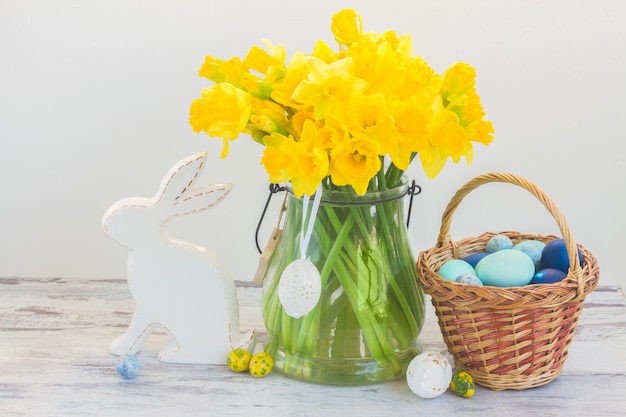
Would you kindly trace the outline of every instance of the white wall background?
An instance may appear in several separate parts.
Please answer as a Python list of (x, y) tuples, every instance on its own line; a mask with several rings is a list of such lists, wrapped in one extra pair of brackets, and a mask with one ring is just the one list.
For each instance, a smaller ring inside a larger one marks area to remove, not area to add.
[[(284, 0), (249, 1), (0, 0), (0, 277), (125, 277), (126, 251), (101, 231), (100, 218), (109, 205), (124, 196), (151, 196), (169, 167), (184, 156), (209, 149), (211, 162), (203, 176), (203, 182), (232, 182), (236, 187), (222, 204), (197, 216), (178, 219), (172, 225), (176, 235), (207, 245), (223, 257), (237, 279), (252, 280), (258, 257), (252, 237), (267, 194), (267, 176), (259, 164), (262, 148), (245, 136), (233, 144), (229, 158), (220, 161), (221, 141), (193, 133), (187, 123), (189, 104), (209, 82), (196, 76), (206, 53), (223, 58), (243, 55), (263, 38), (285, 45), (289, 54), (299, 49), (309, 53), (318, 37), (334, 45), (329, 27), (332, 13), (349, 6), (361, 12), (366, 30), (381, 31), (392, 29), (413, 35), (414, 50), (440, 72), (459, 59), (474, 65), (478, 71), (477, 89), (497, 132), (491, 147), (477, 146), (473, 166), (449, 165), (435, 181), (426, 180), (417, 164), (409, 172), (424, 188), (415, 203), (410, 233), (415, 252), (434, 245), (443, 209), (455, 190), (476, 174), (502, 170), (520, 174), (538, 183), (565, 212), (576, 239), (600, 259), (602, 283), (626, 285), (623, 250), (626, 233), (624, 206), (626, 134), (626, 2), (615, 0), (418, 1), (414, 0), (301, 2)], [(452, 235), (460, 238), (488, 231), (515, 230), (531, 233), (559, 233), (547, 212), (524, 190), (493, 184), (475, 191), (461, 206), (453, 224)], [(260, 237), (264, 243), (277, 216), (278, 197)]]

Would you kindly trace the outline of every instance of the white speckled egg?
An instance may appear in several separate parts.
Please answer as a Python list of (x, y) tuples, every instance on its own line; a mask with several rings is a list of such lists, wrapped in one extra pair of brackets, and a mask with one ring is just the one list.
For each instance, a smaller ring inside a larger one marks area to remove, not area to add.
[(457, 277), (464, 273), (470, 273), (475, 275), (474, 269), (468, 262), (458, 259), (450, 259), (442, 264), (440, 268), (438, 269), (437, 274), (443, 278), (450, 281), (455, 281)]
[(459, 283), (470, 285), (483, 286), (483, 285), (482, 281), (474, 274), (465, 272), (467, 273), (463, 273), (457, 277), (455, 281)]
[(504, 287), (521, 286), (527, 285), (532, 279), (535, 272), (535, 266), (531, 258), (520, 250), (510, 249), (505, 249), (490, 254), (482, 259), (476, 266), (476, 273), (484, 285)]
[(280, 279), (278, 293), (280, 301), (287, 315), (296, 318), (302, 317), (314, 308), (319, 300), (321, 292), (321, 283), (320, 274), (314, 264), (307, 260), (299, 259), (289, 264), (283, 272)]
[(486, 247), (486, 251), (489, 253), (493, 253), (502, 250), (506, 249), (510, 249), (514, 246), (511, 240), (507, 235), (501, 234), (497, 234), (499, 235), (495, 235), (488, 240)]
[(452, 376), (452, 367), (446, 356), (437, 352), (423, 352), (415, 357), (408, 366), (406, 375), (407, 383), (412, 392), (422, 398), (434, 398), (444, 393), (449, 386)]

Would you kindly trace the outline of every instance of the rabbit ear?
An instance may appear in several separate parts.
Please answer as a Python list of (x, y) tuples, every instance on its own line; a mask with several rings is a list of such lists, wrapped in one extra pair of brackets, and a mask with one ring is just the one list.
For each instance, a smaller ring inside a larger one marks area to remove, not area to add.
[(223, 184), (212, 184), (195, 187), (175, 202), (170, 210), (172, 216), (178, 216), (198, 212), (212, 207), (222, 201), (232, 188), (232, 184), (228, 183)]
[(173, 166), (164, 177), (157, 193), (155, 196), (155, 201), (154, 205), (171, 206), (183, 198), (184, 195), (191, 190), (199, 177), (204, 167), (208, 152), (204, 151), (183, 159)]

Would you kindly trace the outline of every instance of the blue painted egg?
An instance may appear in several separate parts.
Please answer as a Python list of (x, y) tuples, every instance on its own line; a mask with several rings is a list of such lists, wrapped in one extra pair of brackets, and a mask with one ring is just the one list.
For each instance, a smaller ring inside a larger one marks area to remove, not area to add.
[(535, 267), (533, 261), (524, 253), (518, 250), (512, 249), (504, 249), (499, 251), (492, 253), (482, 259), (476, 266), (475, 270), (477, 275), (484, 285), (504, 287), (523, 286), (528, 284), (531, 280), (535, 272)]
[[(546, 244), (542, 251), (541, 269), (550, 268), (557, 269), (567, 273), (570, 265), (567, 251), (565, 243), (563, 239), (559, 238), (551, 241)], [(581, 267), (582, 265), (582, 256), (580, 251), (578, 248), (578, 254)]]
[(514, 249), (518, 249), (523, 246), (527, 245), (531, 245), (536, 246), (539, 250), (543, 250), (544, 246), (545, 248), (545, 243), (541, 241), (532, 239), (527, 239), (529, 240), (525, 240), (521, 241), (513, 246)]
[(506, 249), (510, 249), (514, 246), (511, 240), (507, 235), (502, 234), (492, 236), (487, 243), (486, 248), (487, 253), (493, 253), (502, 250)]
[(466, 272), (458, 276), (455, 281), (459, 283), (470, 285), (483, 286), (482, 282), (475, 274)]
[(548, 284), (558, 282), (564, 279), (568, 274), (558, 269), (550, 268), (545, 268), (535, 273), (532, 280), (531, 280), (530, 284)]
[(470, 273), (475, 275), (474, 268), (468, 263), (460, 259), (450, 259), (442, 264), (437, 273), (443, 278), (450, 281), (455, 281), (458, 276), (464, 273)]
[(475, 268), (477, 263), (483, 258), (489, 254), (486, 252), (479, 252), (469, 255), (462, 259), (467, 262), (473, 267)]
[(542, 251), (538, 246), (531, 243), (528, 243), (520, 245), (519, 244), (514, 246), (513, 249), (518, 250), (524, 253), (530, 257), (534, 264), (536, 269), (539, 267), (541, 261), (542, 255)]

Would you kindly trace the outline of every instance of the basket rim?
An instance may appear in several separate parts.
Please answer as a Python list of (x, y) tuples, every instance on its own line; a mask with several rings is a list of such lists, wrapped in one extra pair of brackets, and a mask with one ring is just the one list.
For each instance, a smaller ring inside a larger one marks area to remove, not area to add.
[[(554, 235), (547, 235), (525, 234), (513, 231), (503, 231), (501, 232), (486, 232), (476, 237), (468, 237), (461, 240), (440, 244), (419, 253), (417, 265), (419, 283), (424, 291), (436, 300), (444, 301), (460, 310), (472, 310), (479, 304), (483, 308), (503, 309), (518, 308), (525, 309), (555, 307), (567, 302), (581, 301), (597, 287), (599, 279), (599, 269), (597, 261), (593, 254), (581, 245), (576, 245), (580, 252), (583, 263), (580, 269), (583, 285), (579, 289), (579, 279), (573, 275), (571, 269), (563, 280), (555, 283), (545, 284), (532, 284), (514, 287), (481, 286), (469, 285), (446, 280), (437, 274), (435, 267), (450, 259), (458, 259), (455, 255), (463, 252), (474, 243), (483, 245), (491, 237), (497, 234), (504, 234), (518, 240), (533, 239), (544, 241), (548, 241), (559, 237)], [(437, 260), (432, 259), (437, 256)]]

